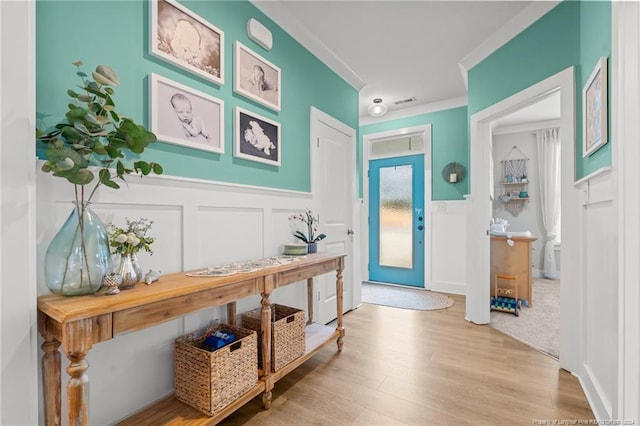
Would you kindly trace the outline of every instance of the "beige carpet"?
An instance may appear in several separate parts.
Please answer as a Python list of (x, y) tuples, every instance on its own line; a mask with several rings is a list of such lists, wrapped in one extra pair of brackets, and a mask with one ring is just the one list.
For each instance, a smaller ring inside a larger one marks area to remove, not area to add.
[(362, 282), (362, 301), (365, 303), (388, 306), (406, 309), (421, 310), (432, 310), (448, 308), (453, 305), (454, 301), (446, 295), (426, 290), (395, 286), (376, 283)]
[(533, 306), (529, 308), (521, 308), (518, 318), (512, 314), (496, 311), (491, 311), (490, 325), (504, 333), (556, 359), (559, 359), (559, 348), (560, 342), (559, 335), (560, 313), (560, 280), (535, 279), (532, 284), (533, 300)]

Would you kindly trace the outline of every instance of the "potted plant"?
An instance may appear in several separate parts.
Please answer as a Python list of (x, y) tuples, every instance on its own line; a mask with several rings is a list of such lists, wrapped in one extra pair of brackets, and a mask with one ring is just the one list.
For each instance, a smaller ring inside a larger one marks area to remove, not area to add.
[(70, 296), (95, 293), (100, 289), (104, 275), (111, 273), (111, 259), (106, 230), (99, 218), (91, 211), (89, 204), (100, 186), (117, 189), (121, 186), (115, 180), (124, 181), (126, 175), (134, 172), (141, 175), (160, 174), (164, 171), (159, 163), (131, 159), (131, 154), (142, 154), (148, 145), (156, 141), (156, 136), (140, 125), (116, 111), (113, 96), (119, 83), (118, 75), (107, 65), (99, 65), (92, 73), (92, 79), (82, 71), (82, 61), (72, 63), (77, 67), (76, 75), (81, 79), (80, 94), (71, 88), (66, 93), (72, 100), (63, 120), (51, 128), (44, 130), (36, 129), (36, 139), (46, 145), (46, 159), (41, 170), (66, 180), (74, 186), (75, 206), (68, 219), (49, 245), (45, 259), (45, 280), (48, 287), (53, 293)]
[(312, 211), (310, 209), (306, 209), (304, 213), (291, 215), (289, 219), (293, 226), (297, 228), (298, 225), (304, 225), (306, 233), (296, 229), (292, 236), (306, 243), (308, 248), (307, 253), (313, 253), (317, 252), (317, 243), (326, 237), (324, 233), (317, 234), (319, 227), (318, 229), (319, 216), (314, 216)]

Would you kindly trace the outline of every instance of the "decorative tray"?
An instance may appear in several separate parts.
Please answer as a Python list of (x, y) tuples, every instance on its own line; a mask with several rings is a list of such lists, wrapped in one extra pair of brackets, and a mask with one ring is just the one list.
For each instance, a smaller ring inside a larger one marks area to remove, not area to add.
[(273, 257), (251, 260), (243, 262), (222, 265), (218, 265), (194, 272), (187, 273), (186, 276), (197, 277), (227, 276), (241, 273), (253, 272), (265, 268), (286, 264), (297, 261), (305, 257), (306, 256), (291, 256), (283, 255)]

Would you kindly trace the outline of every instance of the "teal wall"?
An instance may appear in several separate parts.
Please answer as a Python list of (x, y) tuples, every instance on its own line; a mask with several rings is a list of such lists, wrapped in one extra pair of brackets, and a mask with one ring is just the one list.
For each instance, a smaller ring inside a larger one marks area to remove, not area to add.
[(564, 1), (517, 36), (470, 70), (468, 74), (468, 98), (469, 116), (565, 69), (575, 65), (576, 89), (576, 178), (580, 178), (603, 166), (611, 164), (611, 142), (588, 158), (582, 159), (582, 122), (581, 118), (582, 102), (582, 87), (600, 56), (611, 56), (611, 2), (592, 1), (584, 2)]
[[(427, 124), (431, 124), (432, 134), (432, 144), (431, 151), (427, 153), (427, 161), (431, 160), (432, 178), (432, 200), (460, 200), (469, 190), (469, 178), (467, 177), (461, 182), (453, 184), (445, 182), (441, 176), (442, 168), (450, 162), (457, 162), (463, 164), (468, 172), (468, 134), (467, 107), (460, 107), (415, 116), (368, 125), (360, 127), (360, 144), (358, 152), (358, 164), (361, 168), (362, 148), (362, 137), (365, 135)], [(362, 197), (362, 174), (360, 170), (359, 193)]]
[[(611, 3), (607, 1), (588, 1), (581, 3), (580, 21), (581, 25), (580, 40), (580, 63), (576, 74), (577, 86), (576, 90), (580, 97), (579, 107), (576, 111), (577, 118), (576, 125), (577, 132), (576, 155), (576, 175), (579, 179), (602, 167), (611, 165), (612, 157), (611, 145), (616, 142), (611, 140), (611, 129), (612, 125), (611, 116), (611, 35), (612, 31), (611, 24)], [(588, 157), (583, 159), (582, 152), (582, 89), (599, 59), (604, 56), (608, 58), (608, 128), (608, 143)]]
[[(148, 75), (153, 72), (225, 101), (225, 153), (221, 155), (166, 143), (155, 143), (143, 154), (144, 160), (161, 162), (166, 174), (178, 176), (304, 191), (310, 191), (310, 107), (314, 106), (355, 129), (358, 125), (358, 92), (344, 81), (247, 1), (180, 1), (187, 7), (222, 30), (225, 36), (225, 82), (220, 87), (148, 54), (149, 8), (146, 1), (114, 1), (94, 0), (55, 1), (39, 0), (36, 4), (36, 109), (39, 119), (37, 125), (44, 128), (62, 119), (68, 100), (66, 90), (78, 84), (72, 61), (83, 60), (84, 70), (90, 72), (99, 64), (110, 65), (118, 74), (121, 82), (115, 94), (116, 109), (148, 127)], [(233, 43), (236, 39), (282, 69), (282, 111), (276, 112), (233, 93)], [(281, 167), (276, 167), (233, 157), (233, 112), (236, 105), (281, 123), (282, 129)], [(246, 23), (253, 16), (271, 30), (273, 35), (273, 49), (267, 52), (247, 38)]]

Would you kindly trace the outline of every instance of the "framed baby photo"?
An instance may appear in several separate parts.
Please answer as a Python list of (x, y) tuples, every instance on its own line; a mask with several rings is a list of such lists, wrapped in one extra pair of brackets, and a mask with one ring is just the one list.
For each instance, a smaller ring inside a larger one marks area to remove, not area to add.
[(158, 140), (197, 149), (219, 153), (224, 153), (224, 101), (153, 73), (149, 77), (150, 85), (150, 98), (149, 107), (151, 131), (155, 133)]
[(235, 129), (234, 156), (240, 158), (276, 166), (280, 166), (281, 162), (281, 128), (280, 124), (242, 108), (236, 106), (235, 111)]
[(187, 8), (173, 0), (150, 0), (150, 34), (149, 43), (151, 55), (155, 56), (202, 77), (219, 85), (224, 84), (224, 32)]
[(234, 91), (261, 104), (277, 111), (281, 111), (281, 70), (276, 66), (248, 48), (241, 43), (236, 41), (235, 43), (234, 66)]
[(608, 128), (607, 123), (608, 109), (607, 94), (607, 57), (602, 57), (598, 61), (589, 78), (583, 88), (583, 157), (587, 157), (607, 143), (608, 139)]

